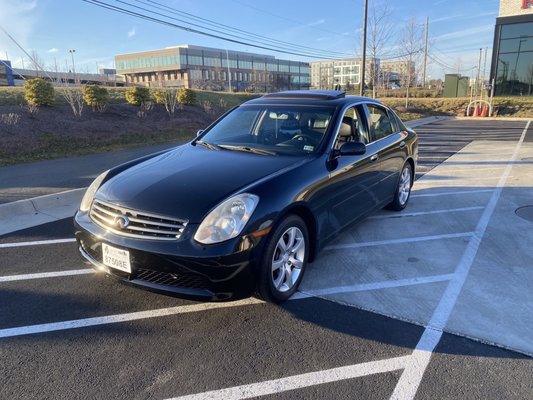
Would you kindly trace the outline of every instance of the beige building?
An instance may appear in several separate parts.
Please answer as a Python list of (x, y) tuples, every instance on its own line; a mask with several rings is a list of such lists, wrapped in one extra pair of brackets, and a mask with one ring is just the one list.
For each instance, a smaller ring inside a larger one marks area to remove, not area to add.
[(310, 80), (310, 68), (308, 63), (289, 60), (278, 59), (273, 56), (188, 45), (182, 45), (164, 49), (117, 55), (115, 59), (117, 73), (124, 75), (127, 83), (152, 87), (161, 86), (168, 86), (217, 90), (227, 90), (230, 85), (233, 91), (266, 92), (284, 90), (308, 89)]
[(401, 86), (406, 86), (407, 82), (411, 81), (411, 86), (413, 86), (416, 81), (416, 75), (415, 64), (413, 61), (403, 60), (392, 60), (388, 61), (381, 61), (380, 66), (379, 81), (381, 87), (387, 88), (394, 84)]
[[(339, 84), (341, 88), (349, 90), (354, 87), (360, 85), (361, 81), (361, 60), (358, 58), (350, 59), (328, 60), (310, 63), (311, 71), (311, 89), (324, 90), (333, 89)], [(367, 59), (366, 65), (365, 80), (368, 85), (370, 75), (373, 67), (379, 72), (379, 59)]]

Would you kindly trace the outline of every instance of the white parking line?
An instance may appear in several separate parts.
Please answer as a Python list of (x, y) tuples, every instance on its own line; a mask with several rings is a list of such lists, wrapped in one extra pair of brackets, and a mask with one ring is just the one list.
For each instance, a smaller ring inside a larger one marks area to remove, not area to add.
[(402, 374), (390, 399), (410, 399), (414, 398), (429, 362), (432, 353), (439, 342), (447, 322), (452, 312), (473, 264), (488, 225), (496, 207), (506, 182), (512, 170), (514, 161), (516, 160), (531, 121), (528, 121), (509, 161), (477, 225), (473, 235), (458, 264), (453, 277), (450, 281), (445, 292), (435, 310), (425, 331), (415, 349), (412, 359)]
[(50, 240), (32, 241), (23, 242), (7, 243), (0, 243), (0, 248), (9, 248), (22, 247), (31, 246), (44, 245), (57, 244), (74, 242), (77, 240), (74, 238), (68, 238), (64, 239), (56, 239)]
[(463, 233), (458, 233), (437, 235), (405, 238), (386, 240), (376, 241), (362, 242), (350, 243), (344, 244), (332, 245), (325, 247), (325, 250), (329, 250), (348, 249), (366, 247), (408, 243), (427, 241), (435, 240), (448, 239), (458, 238), (465, 237), (469, 237), (473, 235), (473, 232), (461, 232)]
[[(431, 193), (417, 194), (416, 191), (409, 197), (413, 198), (432, 197), (442, 196), (453, 195), (461, 195), (465, 194), (466, 195), (470, 194), (483, 193), (493, 192), (495, 190), (493, 189), (481, 189), (479, 190), (474, 190), (456, 191), (452, 191), (435, 193)], [(423, 189), (426, 190), (428, 189)]]
[[(175, 307), (99, 317), (81, 319), (3, 329), (0, 329), (0, 338), (10, 337), (72, 329), (152, 318), (188, 313), (204, 311), (213, 309), (233, 307), (265, 303), (255, 297), (242, 300), (222, 303), (203, 303), (195, 305)], [(348, 292), (355, 292), (420, 284), (444, 281), (451, 278), (450, 274), (439, 275), (390, 281), (385, 281), (349, 286), (336, 287), (296, 293), (288, 300), (296, 300)], [(47, 278), (51, 277), (77, 275), (94, 273), (96, 271), (89, 269), (75, 270), (36, 274), (31, 274), (0, 277), (0, 282), (7, 282), (26, 279)]]
[(372, 282), (348, 286), (342, 286), (330, 288), (317, 289), (298, 292), (293, 295), (289, 300), (303, 299), (313, 297), (318, 297), (331, 295), (335, 294), (350, 293), (391, 288), (432, 283), (437, 282), (448, 281), (455, 275), (451, 274), (443, 274), (441, 275), (437, 275), (385, 281), (377, 282)]
[(36, 279), (41, 279), (59, 277), (74, 276), (78, 275), (91, 274), (97, 272), (92, 269), (79, 269), (77, 270), (72, 270), (49, 272), (41, 273), (25, 274), (2, 276), (0, 276), (0, 283), (7, 282)]
[(472, 207), (468, 207), (449, 209), (444, 209), (428, 211), (421, 212), (401, 213), (390, 213), (382, 215), (378, 215), (369, 217), (366, 219), (388, 219), (419, 216), (446, 213), (460, 212), (471, 211), (482, 209), (486, 207), (482, 206), (474, 206)]
[(0, 330), (0, 338), (6, 338), (41, 333), (80, 328), (108, 324), (167, 316), (181, 314), (204, 311), (215, 309), (235, 307), (259, 304), (265, 303), (262, 301), (254, 298), (250, 298), (233, 302), (215, 303), (204, 303), (166, 308), (106, 316), (41, 324), (11, 328), (3, 329)]
[(268, 395), (294, 390), (317, 385), (382, 373), (394, 371), (403, 369), (408, 361), (410, 356), (402, 356), (389, 359), (369, 362), (314, 372), (301, 374), (278, 379), (249, 384), (201, 393), (176, 397), (168, 400), (239, 400)]

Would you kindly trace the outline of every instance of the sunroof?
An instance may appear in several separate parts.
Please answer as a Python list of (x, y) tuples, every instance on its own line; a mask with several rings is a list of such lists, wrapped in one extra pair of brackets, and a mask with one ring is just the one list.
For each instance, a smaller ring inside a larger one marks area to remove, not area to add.
[(262, 97), (267, 98), (290, 99), (307, 99), (326, 100), (330, 100), (337, 99), (345, 97), (345, 91), (339, 91), (317, 90), (314, 91), (309, 90), (301, 90), (297, 91), (287, 91), (267, 94)]

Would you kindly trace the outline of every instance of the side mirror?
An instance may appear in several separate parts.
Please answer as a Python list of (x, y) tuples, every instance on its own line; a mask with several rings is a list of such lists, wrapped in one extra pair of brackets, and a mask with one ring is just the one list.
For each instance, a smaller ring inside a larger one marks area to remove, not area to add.
[(202, 133), (203, 135), (204, 130), (198, 130), (196, 134), (196, 137), (199, 137)]
[(349, 156), (362, 155), (366, 153), (366, 146), (364, 143), (358, 142), (348, 142), (343, 144), (340, 148), (337, 153), (337, 156)]

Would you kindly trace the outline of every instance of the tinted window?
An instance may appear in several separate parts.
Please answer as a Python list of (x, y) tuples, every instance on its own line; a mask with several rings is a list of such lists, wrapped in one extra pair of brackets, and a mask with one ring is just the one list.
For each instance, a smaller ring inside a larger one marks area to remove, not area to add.
[(282, 105), (278, 106), (268, 105), (245, 105), (234, 110), (213, 127), (202, 137), (202, 141), (217, 145), (247, 146), (248, 147), (267, 150), (282, 154), (293, 153), (312, 153), (317, 151), (324, 139), (334, 111), (334, 107), (323, 107)]
[(387, 112), (384, 108), (378, 106), (372, 105), (368, 105), (369, 117), (369, 124), (371, 135), (372, 141), (378, 140), (387, 136), (393, 133), (393, 128), (391, 124), (391, 121)]
[(358, 111), (356, 107), (351, 107), (345, 111), (341, 123), (334, 146), (334, 148), (339, 149), (342, 145), (344, 143), (353, 141), (357, 141), (365, 144), (369, 143), (369, 139), (367, 134), (363, 126), (362, 126)]

